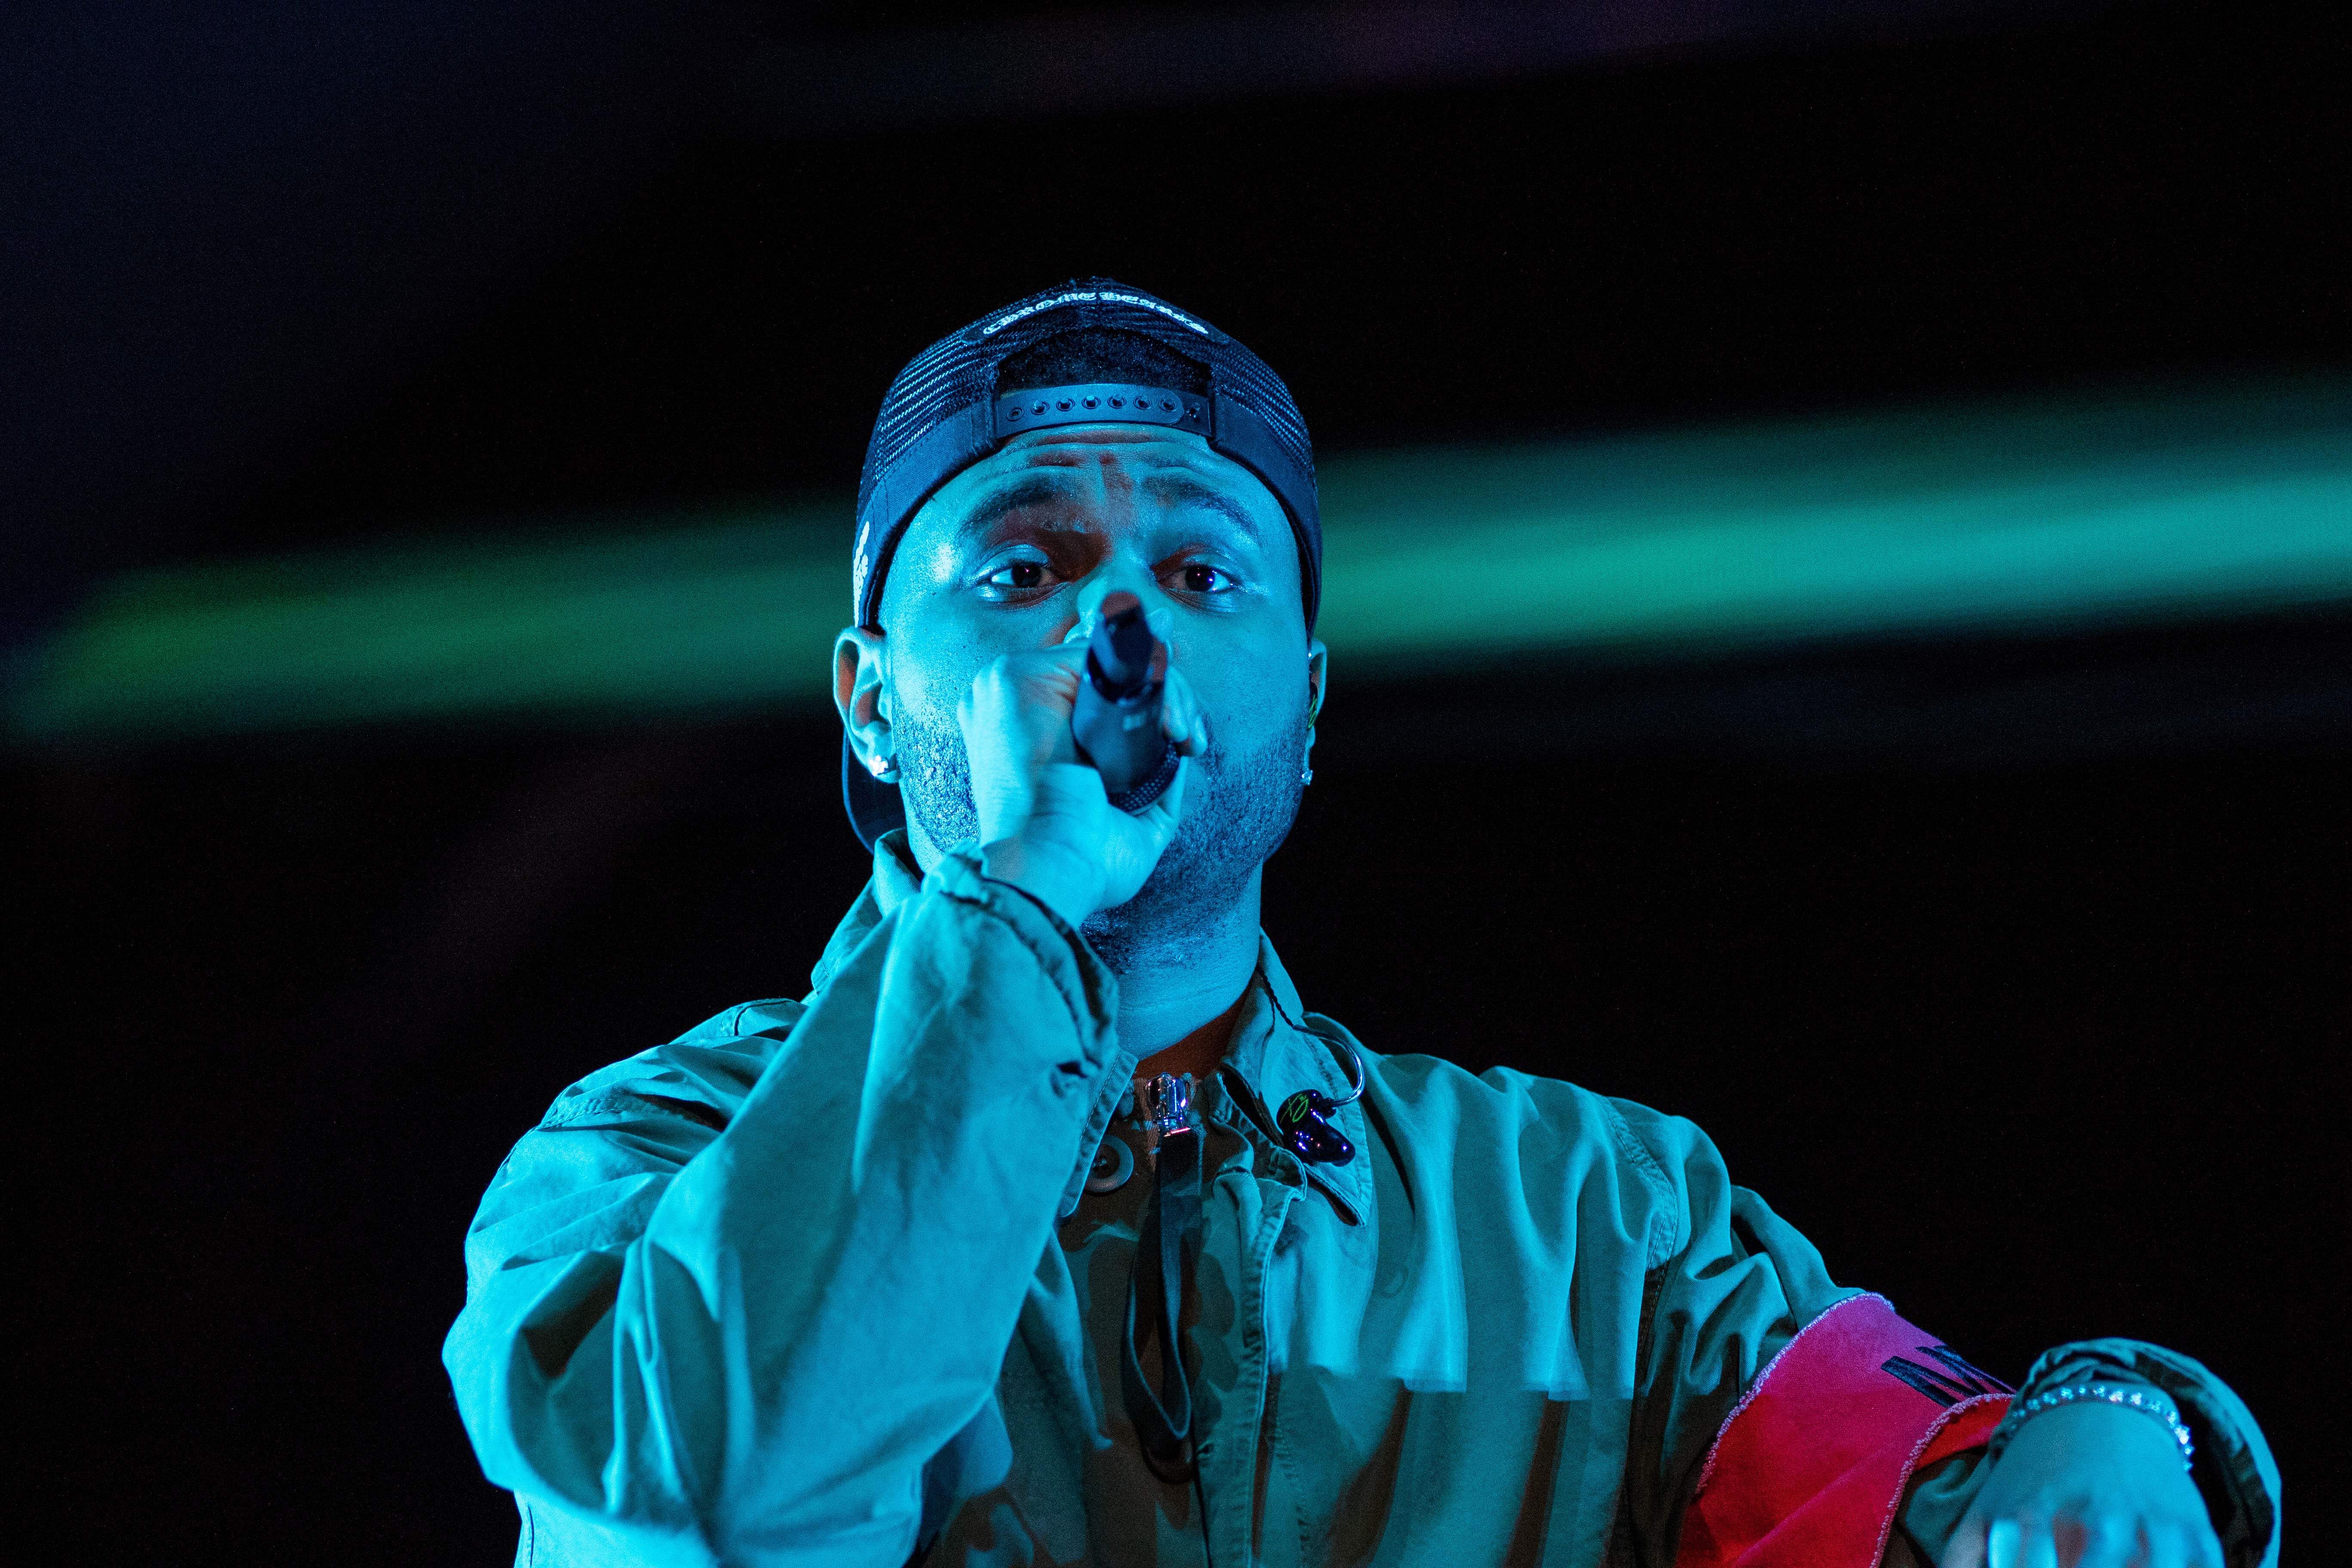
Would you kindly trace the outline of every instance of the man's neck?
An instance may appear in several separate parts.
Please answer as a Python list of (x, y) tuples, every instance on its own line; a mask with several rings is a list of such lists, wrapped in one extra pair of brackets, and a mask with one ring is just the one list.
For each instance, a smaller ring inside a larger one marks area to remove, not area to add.
[(1208, 929), (1192, 928), (1181, 942), (1156, 943), (1146, 940), (1118, 942), (1118, 1022), (1120, 1042), (1140, 1058), (1139, 1072), (1189, 1072), (1202, 1078), (1221, 1060), (1258, 963), (1260, 896), (1258, 877), (1253, 874), (1244, 895)]
[[(1119, 979), (1119, 1003), (1117, 1024), (1121, 1042), (1138, 1054), (1140, 1072), (1190, 1073), (1204, 1078), (1222, 1058), (1258, 962), (1262, 868), (1253, 872), (1235, 903), (1205, 926), (1189, 923), (1182, 936), (1156, 941), (1150, 929), (1122, 931), (1118, 941), (1098, 943), (1098, 949)], [(908, 849), (922, 871), (936, 864), (940, 853), (915, 822), (908, 824)]]

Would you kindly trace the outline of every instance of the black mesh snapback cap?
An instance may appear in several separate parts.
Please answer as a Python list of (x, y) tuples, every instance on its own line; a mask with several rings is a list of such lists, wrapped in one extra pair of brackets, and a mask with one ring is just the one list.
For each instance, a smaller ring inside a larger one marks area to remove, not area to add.
[[(1280, 377), (1247, 348), (1203, 321), (1149, 293), (1104, 278), (1052, 288), (993, 312), (928, 347), (899, 373), (886, 394), (872, 433), (858, 488), (852, 579), (854, 622), (863, 629), (878, 629), (884, 581), (903, 530), (920, 505), (945, 481), (1024, 430), (1085, 423), (1144, 423), (1195, 431), (1217, 451), (1250, 469), (1283, 504), (1297, 541), (1306, 619), (1312, 629), (1319, 601), (1320, 531), (1309, 437), (1291, 395)], [(1155, 384), (1145, 379), (1014, 388), (999, 385), (1005, 361), (1060, 333), (1109, 328), (1150, 339), (1197, 368), (1190, 388)], [(843, 794), (854, 826), (866, 845), (905, 821), (898, 789), (860, 768), (844, 737)]]

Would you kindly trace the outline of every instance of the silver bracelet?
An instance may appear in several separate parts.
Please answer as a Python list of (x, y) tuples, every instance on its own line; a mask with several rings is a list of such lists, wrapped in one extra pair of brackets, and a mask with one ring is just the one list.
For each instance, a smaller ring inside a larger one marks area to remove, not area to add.
[[(2191, 1434), (2170, 1399), (2159, 1392), (2143, 1388), (2130, 1388), (2095, 1382), (2060, 1386), (2035, 1394), (2013, 1407), (2005, 1424), (2011, 1431), (2032, 1416), (2063, 1405), (2084, 1401), (2099, 1401), (2143, 1413), (2161, 1422), (2179, 1448), (2184, 1469), (2188, 1469), (2195, 1449)], [(2010, 1433), (1996, 1434), (2002, 1441), (1992, 1446), (1990, 1457), (1997, 1458)]]

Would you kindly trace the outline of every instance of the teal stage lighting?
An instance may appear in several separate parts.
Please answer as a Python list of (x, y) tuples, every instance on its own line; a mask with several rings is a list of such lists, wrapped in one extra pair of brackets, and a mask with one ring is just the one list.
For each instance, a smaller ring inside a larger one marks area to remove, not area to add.
[[(2338, 376), (2183, 390), (2018, 401), (1593, 438), (1336, 454), (1322, 464), (1326, 637), (1341, 679), (1475, 666), (1530, 653), (1636, 659), (1761, 649), (1825, 641), (2043, 632), (2220, 617), (2352, 601), (2352, 380)], [(674, 718), (823, 703), (832, 637), (848, 618), (849, 499), (842, 493), (782, 505), (611, 521), (552, 519), (527, 531), (145, 573), (109, 585), (22, 668), (8, 700), (19, 742), (148, 738), (452, 720)]]

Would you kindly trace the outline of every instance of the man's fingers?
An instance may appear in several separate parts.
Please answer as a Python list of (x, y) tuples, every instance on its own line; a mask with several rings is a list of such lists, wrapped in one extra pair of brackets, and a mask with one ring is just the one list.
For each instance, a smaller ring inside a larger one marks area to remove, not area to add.
[(1142, 816), (1171, 838), (1181, 818), (1184, 792), (1193, 765), (1188, 757), (1180, 756), (1176, 773), (1169, 785), (1146, 809)]
[(1074, 645), (1058, 645), (1012, 657), (1013, 660), (1027, 667), (1024, 673), (1034, 671), (1059, 687), (1066, 683), (1066, 689), (1074, 695), (1076, 682), (1083, 671), (1087, 656), (1085, 644)]
[(1938, 1568), (1987, 1568), (1985, 1523), (1980, 1514), (1972, 1508), (1964, 1517), (1947, 1544), (1938, 1561)]
[(2208, 1521), (2197, 1520), (2153, 1529), (2148, 1532), (2151, 1540), (2150, 1566), (2161, 1563), (2168, 1568), (2221, 1568), (2224, 1559), (2219, 1541)]
[[(1206, 723), (1195, 693), (1181, 670), (1171, 662), (1166, 667), (1162, 707), (1162, 731), (1181, 755), (1199, 755), (1206, 751)], [(1164, 606), (1148, 614), (1145, 624), (1162, 643), (1169, 645), (1172, 659), (1173, 616)]]
[(1196, 695), (1181, 671), (1171, 667), (1167, 673), (1162, 705), (1162, 731), (1181, 755), (1197, 757), (1207, 750), (1207, 726)]
[(1057, 647), (1001, 657), (979, 670), (965, 702), (994, 700), (1006, 705), (1018, 705), (1024, 690), (1054, 699), (1053, 706), (1065, 710), (1073, 704), (1085, 657), (1085, 648)]
[(2047, 1519), (2020, 1519), (2014, 1517), (1993, 1520), (1986, 1534), (1987, 1568), (2059, 1568), (2056, 1543)]
[(2087, 1525), (2084, 1548), (2075, 1568), (2130, 1568), (2139, 1551), (2139, 1529), (2136, 1517), (2114, 1510), (2103, 1510), (2094, 1515)]
[(2183, 1532), (2174, 1528), (2159, 1525), (2147, 1531), (2147, 1549), (2146, 1559), (2149, 1568), (2189, 1568), (2199, 1562)]

